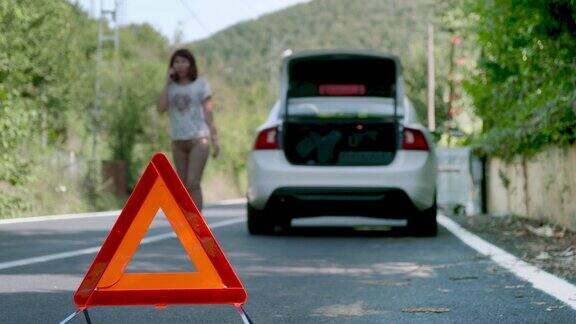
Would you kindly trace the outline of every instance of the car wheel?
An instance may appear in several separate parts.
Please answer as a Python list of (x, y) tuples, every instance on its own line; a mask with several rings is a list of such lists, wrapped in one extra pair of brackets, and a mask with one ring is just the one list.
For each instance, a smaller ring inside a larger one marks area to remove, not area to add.
[(248, 232), (253, 235), (259, 235), (272, 234), (275, 228), (274, 223), (270, 221), (267, 217), (265, 210), (258, 210), (253, 207), (249, 204), (247, 204), (247, 224)]
[(434, 205), (429, 208), (425, 210), (420, 212), (408, 219), (408, 229), (411, 234), (416, 236), (425, 237), (433, 237), (437, 235), (438, 230), (438, 226), (436, 217), (437, 213), (437, 205), (435, 200)]

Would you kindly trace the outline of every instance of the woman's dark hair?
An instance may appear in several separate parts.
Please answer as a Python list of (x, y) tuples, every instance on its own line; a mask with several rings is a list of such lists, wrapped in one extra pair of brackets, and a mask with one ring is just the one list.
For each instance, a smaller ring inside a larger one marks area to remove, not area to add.
[[(188, 60), (190, 64), (189, 70), (188, 77), (190, 81), (195, 81), (198, 76), (198, 71), (195, 58), (193, 54), (187, 49), (182, 48), (177, 50), (172, 54), (169, 67), (172, 67), (174, 63), (176, 57), (180, 57), (184, 58)], [(172, 79), (176, 82), (180, 79), (177, 73), (173, 73)]]

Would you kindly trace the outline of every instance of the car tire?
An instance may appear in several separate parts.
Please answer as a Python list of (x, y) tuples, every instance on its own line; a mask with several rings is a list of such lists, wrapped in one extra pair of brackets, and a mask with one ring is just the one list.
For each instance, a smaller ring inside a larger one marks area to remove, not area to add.
[(429, 208), (417, 213), (417, 214), (408, 219), (408, 229), (410, 233), (415, 236), (424, 237), (436, 237), (438, 230), (437, 217), (437, 204), (435, 200), (433, 205)]
[(249, 204), (247, 204), (247, 224), (248, 232), (252, 235), (260, 235), (273, 234), (275, 227), (274, 223), (270, 221), (267, 217), (265, 210), (259, 210), (253, 207)]

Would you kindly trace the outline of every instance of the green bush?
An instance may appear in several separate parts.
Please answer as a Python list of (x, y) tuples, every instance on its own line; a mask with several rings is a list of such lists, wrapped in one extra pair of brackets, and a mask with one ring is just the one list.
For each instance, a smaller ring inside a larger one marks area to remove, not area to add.
[(574, 107), (576, 98), (576, 2), (569, 0), (536, 1), (522, 0), (503, 0), (499, 1), (465, 1), (463, 7), (469, 18), (467, 32), (469, 39), (475, 41), (480, 51), (476, 69), (469, 75), (464, 87), (473, 99), (477, 115), (483, 119), (483, 131), (477, 143), (478, 148), (488, 154), (509, 159), (518, 154), (532, 155), (548, 145), (568, 145), (576, 142), (576, 116)]

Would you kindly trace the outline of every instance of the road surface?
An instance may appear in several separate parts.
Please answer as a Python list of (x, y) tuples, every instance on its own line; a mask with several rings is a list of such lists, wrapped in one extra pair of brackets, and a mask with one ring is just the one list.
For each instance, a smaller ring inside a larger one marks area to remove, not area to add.
[[(518, 322), (576, 323), (576, 310), (532, 286), (473, 250), (442, 227), (437, 238), (420, 238), (408, 237), (378, 221), (363, 219), (347, 219), (323, 218), (298, 221), (290, 232), (275, 236), (249, 236), (246, 231), (244, 204), (209, 206), (203, 214), (248, 291), (248, 301), (245, 308), (255, 323), (371, 323), (398, 322), (423, 323)], [(75, 310), (72, 297), (99, 247), (115, 220), (114, 216), (103, 216), (8, 224), (0, 224), (0, 323), (57, 323)], [(230, 305), (212, 306), (181, 306), (158, 309), (150, 307), (115, 307), (90, 309), (93, 323), (242, 323), (241, 319)], [(171, 232), (170, 226), (160, 214), (147, 235), (152, 241), (141, 246), (127, 271), (194, 271), (177, 239), (165, 234)], [(83, 318), (78, 317), (72, 323), (84, 323)]]

